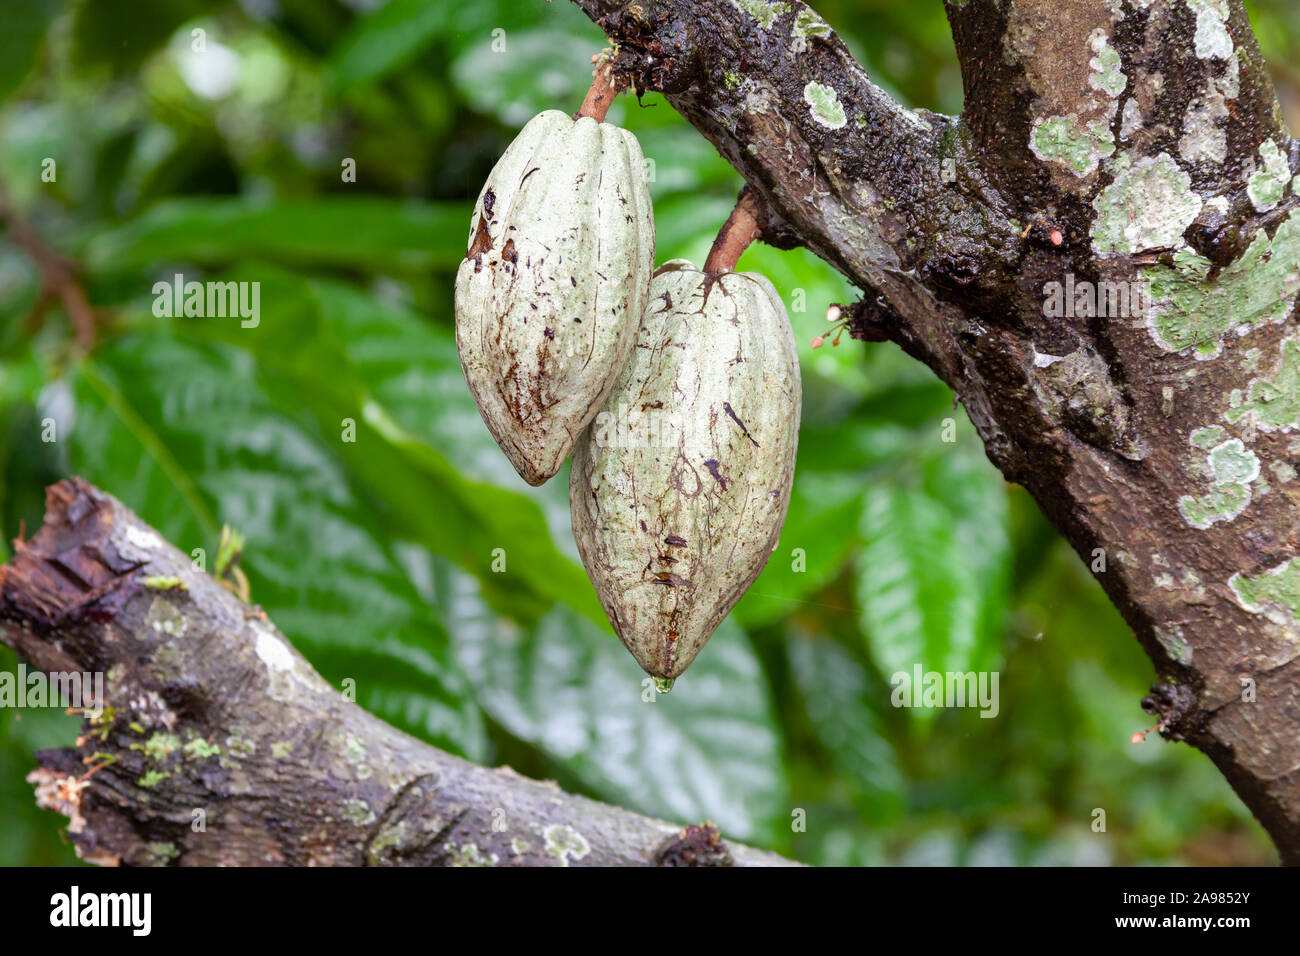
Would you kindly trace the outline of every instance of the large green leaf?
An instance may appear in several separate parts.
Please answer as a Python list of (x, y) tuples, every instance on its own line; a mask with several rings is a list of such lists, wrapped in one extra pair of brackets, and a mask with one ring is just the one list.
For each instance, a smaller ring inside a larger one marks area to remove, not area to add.
[(329, 85), (334, 90), (352, 89), (381, 78), (407, 63), (443, 31), (455, 8), (442, 0), (391, 0), (357, 20), (339, 42), (326, 65)]
[(61, 5), (55, 0), (7, 0), (4, 10), (4, 26), (3, 39), (0, 43), (0, 101), (6, 99), (22, 82), (34, 65), (48, 29)]
[(793, 632), (788, 640), (787, 649), (792, 673), (817, 738), (831, 756), (843, 782), (849, 786), (873, 827), (888, 827), (900, 817), (903, 809), (904, 778), (895, 753), (885, 734), (877, 711), (885, 699), (879, 687), (873, 685), (865, 669), (849, 652), (827, 638)]
[[(808, 595), (825, 587), (842, 567), (852, 552), (857, 540), (857, 516), (861, 506), (861, 479), (854, 475), (819, 472), (797, 468), (790, 506), (778, 545), (762, 573), (737, 605), (736, 614), (743, 623), (751, 627), (769, 623), (796, 612), (807, 603)], [(851, 598), (847, 594), (837, 607), (820, 606), (817, 610), (851, 614)]]
[(995, 657), (1005, 599), (1010, 555), (1006, 532), (1007, 506), (1001, 478), (983, 459), (971, 436), (964, 435), (964, 444), (945, 445), (922, 466), (921, 480), (905, 473), (899, 481), (870, 484), (865, 491), (860, 526), (863, 545), (858, 557), (857, 590), (863, 626), (874, 659), (886, 677), (921, 666), (923, 671), (964, 671), (985, 668)]
[[(234, 274), (236, 280), (261, 281), (262, 315), (257, 328), (242, 328), (237, 320), (205, 319), (184, 323), (188, 335), (216, 337), (248, 350), (262, 367), (297, 392), (316, 418), (322, 434), (340, 436), (348, 421), (355, 427), (355, 442), (333, 439), (340, 455), (384, 518), (389, 535), (420, 543), (486, 580), (495, 604), (508, 603), (517, 614), (529, 598), (537, 603), (524, 613), (539, 613), (556, 601), (566, 603), (602, 625), (606, 619), (583, 570), (556, 549), (545, 517), (533, 497), (460, 474), (439, 448), (403, 426), (377, 398), (349, 354), (349, 345), (372, 333), (381, 338), (391, 317), (387, 309), (366, 304), (361, 296), (338, 283), (312, 281), (266, 268)], [(426, 405), (426, 419), (438, 416), (436, 402)], [(493, 566), (504, 560), (507, 573), (494, 573)], [(444, 435), (447, 442), (460, 440), (454, 435)]]
[(127, 224), (98, 234), (87, 246), (86, 259), (91, 268), (100, 271), (157, 262), (195, 262), (203, 264), (223, 264), (250, 257), (291, 264), (369, 269), (381, 271), (455, 267), (464, 257), (470, 219), (469, 204), (428, 204), (367, 197), (336, 197), (263, 203), (234, 199), (182, 199), (164, 202)]
[(194, 343), (158, 334), (128, 336), (109, 345), (72, 372), (73, 411), (56, 419), (64, 430), (60, 440), (71, 470), (115, 494), (183, 551), (205, 548), (207, 569), (212, 567), (220, 523), (228, 522), (248, 537), (245, 560), (254, 598), (329, 680), (355, 679), (358, 701), (391, 722), (455, 752), (481, 758), (487, 748), (480, 717), (438, 619), (417, 593), (333, 442), (322, 434), (292, 386), (259, 368), (250, 353), (219, 343)]
[(743, 838), (772, 834), (776, 821), (787, 819), (786, 790), (779, 737), (764, 675), (743, 632), (726, 621), (669, 695), (657, 695), (650, 680), (616, 638), (563, 608), (556, 608), (529, 633), (492, 614), (478, 596), (475, 581), (446, 567), (437, 573), (439, 600), (461, 661), (478, 690), (478, 700), (491, 717), (516, 736), (535, 745), (601, 797), (645, 812), (685, 822), (715, 821), (728, 835)]
[[(486, 428), (464, 378), (454, 336), (449, 323), (432, 323), (398, 306), (377, 301), (375, 297), (340, 284), (315, 282), (312, 287), (325, 304), (330, 326), (370, 393), (406, 431), (441, 453), (461, 476), (515, 491), (537, 502), (544, 512), (551, 536), (562, 552), (576, 562), (578, 558), (572, 539), (566, 468), (541, 487), (530, 487), (515, 471)], [(570, 580), (588, 594), (586, 581), (575, 576)]]
[(134, 70), (181, 25), (215, 6), (214, 0), (133, 0), (129, 3), (115, 3), (104, 0), (82, 0), (77, 4), (73, 24), (73, 59), (82, 69), (106, 67), (118, 73)]

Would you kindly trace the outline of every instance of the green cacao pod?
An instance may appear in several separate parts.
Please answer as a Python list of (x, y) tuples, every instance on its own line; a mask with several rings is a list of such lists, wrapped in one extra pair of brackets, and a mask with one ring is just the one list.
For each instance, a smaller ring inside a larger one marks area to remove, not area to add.
[(633, 355), (609, 399), (575, 449), (569, 482), (572, 522), (579, 553), (616, 633), (648, 674), (669, 682), (688, 667), (719, 623), (758, 576), (776, 545), (790, 497), (801, 408), (801, 384), (795, 345), (786, 309), (769, 280), (755, 273), (706, 274), (677, 259), (655, 272)]
[(465, 376), (485, 423), (520, 475), (536, 486), (554, 475), (608, 395), (629, 356), (646, 300), (654, 256), (654, 225), (643, 156), (634, 135), (610, 124), (549, 110), (530, 121), (495, 166), (480, 195), (471, 224), (468, 252), (456, 279), (456, 338)]

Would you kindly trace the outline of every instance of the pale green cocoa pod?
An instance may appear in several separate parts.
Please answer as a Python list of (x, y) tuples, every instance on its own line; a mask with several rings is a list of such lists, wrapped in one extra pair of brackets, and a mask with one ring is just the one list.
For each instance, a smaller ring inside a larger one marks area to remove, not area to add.
[(635, 136), (621, 128), (586, 117), (575, 120), (560, 111), (546, 111), (529, 122), (496, 165), (481, 192), (471, 224), (469, 250), (456, 279), (456, 338), (465, 375), (486, 425), (521, 476), (536, 486), (553, 476), (607, 396), (627, 360), (646, 301), (654, 254), (654, 225), (643, 156)]
[(795, 345), (785, 307), (769, 280), (755, 273), (706, 274), (677, 259), (656, 271), (633, 355), (609, 399), (575, 449), (570, 478), (572, 524), (579, 552), (614, 629), (645, 671), (666, 685), (688, 667), (714, 630), (762, 570), (777, 543), (791, 492), (801, 406), (801, 385)]

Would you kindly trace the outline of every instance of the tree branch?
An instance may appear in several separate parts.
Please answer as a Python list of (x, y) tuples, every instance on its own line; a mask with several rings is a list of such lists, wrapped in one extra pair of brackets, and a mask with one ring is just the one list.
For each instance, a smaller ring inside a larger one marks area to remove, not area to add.
[(102, 717), (87, 719), (75, 748), (41, 752), (31, 779), (40, 804), (70, 817), (69, 835), (82, 858), (103, 864), (265, 865), (781, 865), (786, 859), (722, 839), (711, 826), (679, 827), (562, 792), (554, 784), (526, 779), (506, 767), (488, 770), (432, 748), (390, 727), (341, 696), (312, 669), (257, 608), (245, 605), (113, 498), (75, 478), (48, 488), (45, 524), (31, 541), (17, 543), (14, 559), (0, 569), (0, 638), (43, 672), (106, 674)]
[(98, 323), (97, 315), (88, 300), (72, 265), (47, 245), (45, 241), (16, 209), (4, 187), (0, 184), (0, 223), (8, 223), (10, 240), (28, 255), (37, 266), (42, 279), (40, 309), (49, 301), (56, 298), (62, 303), (72, 327), (78, 348), (83, 352), (89, 352), (94, 345)]
[(756, 4), (757, 15), (725, 0), (696, 3), (668, 0), (622, 4), (601, 0), (574, 0), (620, 46), (615, 66), (641, 89), (658, 90), (715, 145), (808, 247), (865, 287), (876, 288), (902, 300), (930, 297), (913, 272), (924, 263), (949, 262), (968, 280), (984, 272), (1007, 272), (1018, 231), (976, 177), (964, 177), (956, 189), (941, 180), (948, 159), (960, 163), (965, 144), (954, 119), (901, 107), (867, 77), (838, 36), (806, 3)]
[(1300, 150), (1285, 129), (1241, 0), (1219, 3), (1014, 0), (953, 0), (946, 4), (964, 77), (965, 110), (955, 119), (901, 108), (870, 82), (833, 32), (804, 4), (702, 0), (574, 1), (621, 46), (616, 65), (644, 89), (658, 89), (733, 164), (786, 227), (782, 242), (801, 241), (867, 292), (849, 327), (867, 339), (891, 338), (954, 387), (1002, 474), (1026, 487), (1092, 569), (1153, 660), (1160, 678), (1146, 702), (1168, 738), (1186, 740), (1208, 753), (1274, 839), (1286, 863), (1300, 863), (1300, 450), (1289, 433), (1300, 428), (1300, 341), (1293, 328), (1300, 273), (1300, 219), (1291, 179), (1300, 168)]

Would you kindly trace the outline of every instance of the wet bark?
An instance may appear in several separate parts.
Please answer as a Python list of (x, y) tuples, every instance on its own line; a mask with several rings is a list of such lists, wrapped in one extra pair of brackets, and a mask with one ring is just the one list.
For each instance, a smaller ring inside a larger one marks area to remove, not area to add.
[(246, 605), (113, 498), (76, 478), (49, 488), (44, 526), (0, 570), (0, 640), (46, 673), (105, 673), (100, 716), (87, 716), (75, 747), (41, 752), (31, 776), (39, 804), (69, 817), (67, 832), (81, 858), (110, 865), (783, 865), (786, 859), (722, 839), (711, 825), (680, 827), (560, 791), (553, 783), (530, 780), (507, 768), (480, 768), (399, 732), (352, 703), (321, 678), (257, 608)]
[[(947, 9), (964, 78), (965, 110), (956, 118), (902, 108), (873, 84), (832, 29), (803, 2), (707, 0), (574, 0), (620, 46), (615, 68), (641, 90), (659, 90), (731, 162), (766, 205), (764, 238), (778, 246), (806, 245), (864, 290), (851, 329), (864, 340), (893, 340), (953, 387), (1006, 479), (1023, 485), (1093, 570), (1155, 664), (1158, 680), (1144, 704), (1161, 718), (1162, 733), (1207, 752), (1272, 837), (1285, 863), (1300, 864), (1300, 625), (1300, 440), (1300, 341), (1293, 326), (1300, 281), (1300, 223), (1290, 182), (1300, 164), (1240, 0), (948, 0)], [(1142, 304), (1120, 307), (1119, 295), (1136, 288)]]

